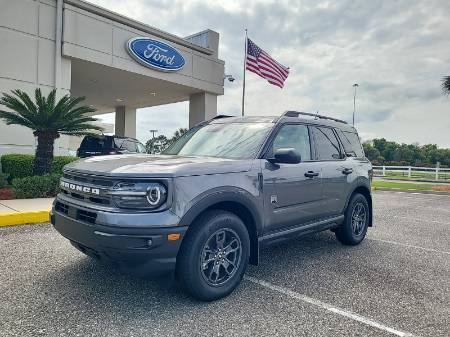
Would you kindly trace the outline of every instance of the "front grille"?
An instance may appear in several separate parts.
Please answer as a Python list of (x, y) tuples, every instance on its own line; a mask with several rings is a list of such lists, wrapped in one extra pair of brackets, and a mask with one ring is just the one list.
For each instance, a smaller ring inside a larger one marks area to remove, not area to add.
[(69, 206), (65, 204), (60, 202), (56, 202), (55, 206), (55, 210), (57, 211), (65, 214), (68, 215), (69, 207)]
[(86, 195), (80, 194), (75, 192), (71, 192), (63, 189), (61, 189), (61, 192), (65, 195), (69, 196), (78, 200), (80, 200), (91, 203), (107, 206), (111, 204), (111, 201), (109, 197), (93, 197)]
[(77, 217), (76, 215), (77, 220), (78, 220), (94, 224), (96, 220), (97, 216), (97, 214), (96, 213), (82, 210), (77, 210)]
[(55, 211), (58, 212), (62, 213), (68, 216), (68, 217), (92, 224), (95, 224), (97, 216), (98, 215), (94, 212), (87, 211), (79, 209), (75, 206), (69, 206), (69, 205), (59, 201), (57, 201), (55, 205)]
[[(61, 193), (74, 199), (88, 203), (106, 206), (112, 205), (111, 197), (106, 193), (108, 189), (115, 185), (115, 181), (109, 179), (94, 177), (86, 175), (78, 175), (70, 173), (64, 173), (62, 181), (70, 186), (61, 185)], [(89, 191), (96, 189), (100, 193), (93, 193)], [(85, 186), (88, 190), (81, 189)]]

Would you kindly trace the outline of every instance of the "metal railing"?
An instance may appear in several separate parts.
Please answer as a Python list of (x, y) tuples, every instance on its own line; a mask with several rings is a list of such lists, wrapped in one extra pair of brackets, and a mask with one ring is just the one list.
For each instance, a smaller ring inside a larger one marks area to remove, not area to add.
[(374, 176), (381, 177), (385, 177), (390, 179), (419, 180), (428, 181), (426, 180), (439, 181), (450, 181), (450, 168), (432, 167), (399, 166), (386, 166), (373, 166)]

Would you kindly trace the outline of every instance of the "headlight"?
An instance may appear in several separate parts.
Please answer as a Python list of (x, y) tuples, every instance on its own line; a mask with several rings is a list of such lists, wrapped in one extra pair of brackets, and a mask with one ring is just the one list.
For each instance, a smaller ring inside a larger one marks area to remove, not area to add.
[(154, 182), (118, 182), (109, 193), (116, 205), (120, 208), (145, 209), (157, 209), (166, 202), (167, 196), (167, 189), (162, 183)]

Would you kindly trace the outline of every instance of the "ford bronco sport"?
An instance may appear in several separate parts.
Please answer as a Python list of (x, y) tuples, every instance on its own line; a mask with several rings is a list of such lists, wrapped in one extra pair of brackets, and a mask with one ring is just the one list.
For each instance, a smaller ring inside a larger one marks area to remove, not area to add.
[(191, 295), (201, 300), (213, 300), (229, 295), (241, 281), (248, 263), (257, 265), (261, 247), (273, 242), (323, 230), (332, 230), (340, 242), (346, 245), (357, 245), (364, 239), (368, 227), (372, 225), (372, 202), (370, 190), (372, 168), (363, 151), (356, 130), (345, 122), (328, 117), (292, 111), (288, 111), (280, 117), (236, 117), (220, 116), (193, 127), (161, 155), (148, 155), (140, 154), (103, 156), (84, 159), (66, 165), (60, 185), (61, 191), (55, 200), (51, 215), (51, 221), (55, 228), (78, 249), (85, 254), (116, 263), (126, 269), (143, 269), (155, 274), (174, 271), (178, 280)]

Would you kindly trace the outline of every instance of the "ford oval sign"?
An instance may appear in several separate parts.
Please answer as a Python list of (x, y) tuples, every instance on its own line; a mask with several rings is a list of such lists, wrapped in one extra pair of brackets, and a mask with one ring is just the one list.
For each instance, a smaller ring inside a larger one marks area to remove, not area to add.
[(181, 69), (185, 63), (184, 57), (173, 47), (163, 42), (153, 39), (145, 37), (137, 37), (130, 39), (127, 43), (127, 51), (134, 59), (143, 65), (152, 68), (163, 71), (176, 71)]

